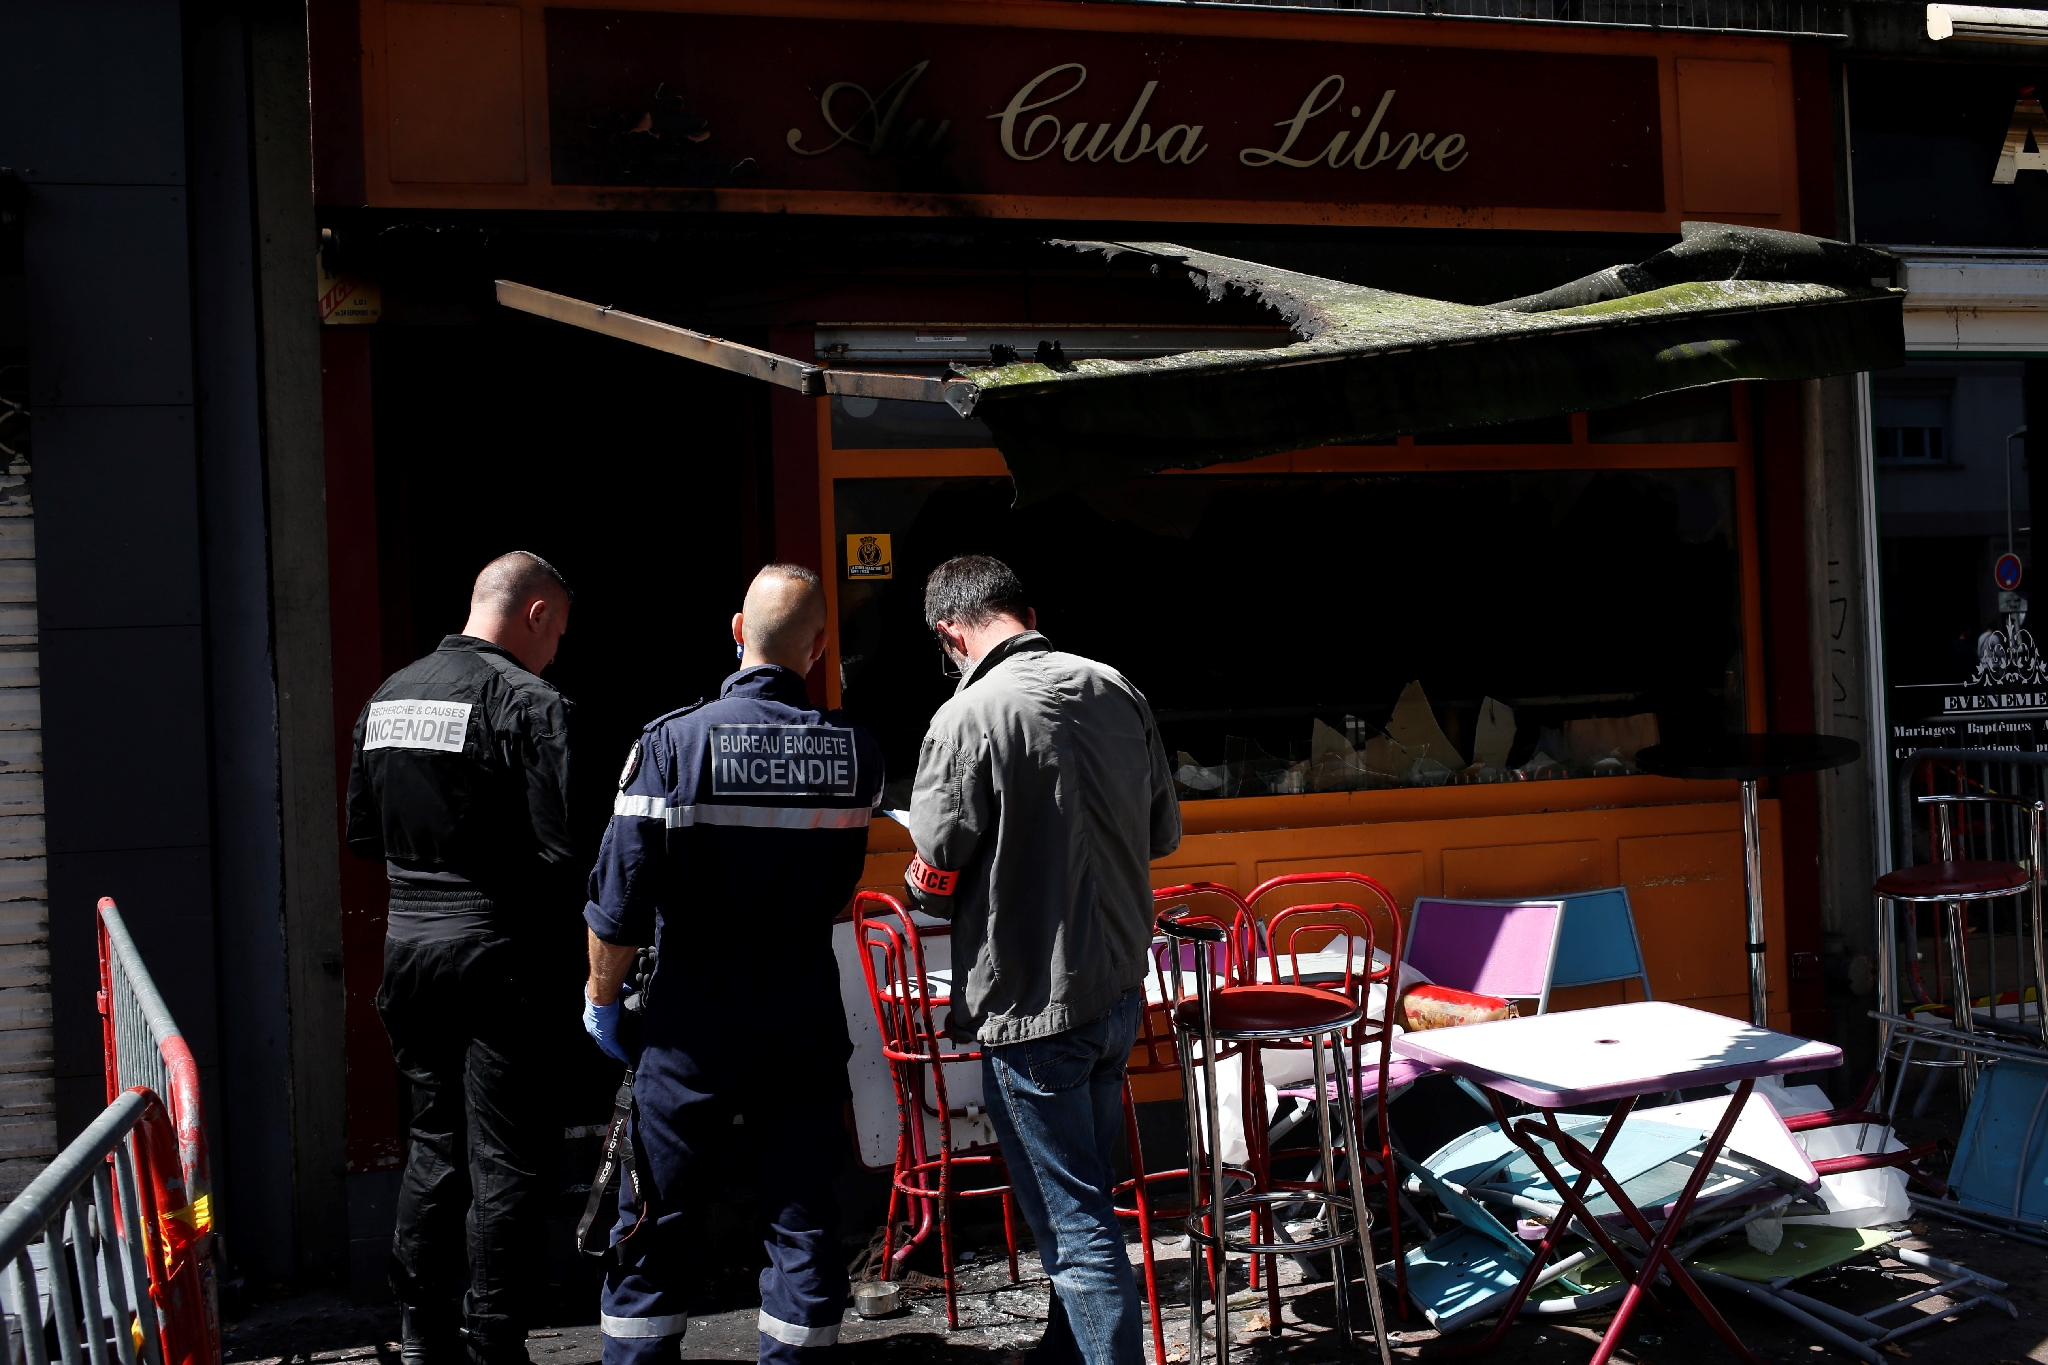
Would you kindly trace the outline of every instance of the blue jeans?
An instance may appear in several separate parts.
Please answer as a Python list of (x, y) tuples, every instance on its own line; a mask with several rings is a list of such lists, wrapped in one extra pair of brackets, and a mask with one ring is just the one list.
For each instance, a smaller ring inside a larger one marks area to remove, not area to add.
[(1005, 1159), (1016, 1201), (1035, 1236), (1042, 1264), (1054, 1285), (1048, 1325), (1033, 1358), (1034, 1365), (1144, 1365), (1138, 1290), (1112, 1203), (1114, 1155), (1121, 1140), (1124, 1073), (1143, 1010), (1142, 991), (1133, 989), (1103, 1017), (1058, 1035), (984, 1049), (984, 1095)]

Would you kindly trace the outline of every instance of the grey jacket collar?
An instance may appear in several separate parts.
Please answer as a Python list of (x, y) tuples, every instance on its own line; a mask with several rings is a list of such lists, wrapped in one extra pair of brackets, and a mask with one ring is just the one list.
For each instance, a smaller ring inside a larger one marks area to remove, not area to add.
[(1051, 646), (1044, 636), (1035, 630), (1027, 630), (1004, 640), (988, 651), (960, 681), (956, 688), (956, 695), (965, 690), (983, 677), (997, 664), (1017, 653), (1050, 651)]

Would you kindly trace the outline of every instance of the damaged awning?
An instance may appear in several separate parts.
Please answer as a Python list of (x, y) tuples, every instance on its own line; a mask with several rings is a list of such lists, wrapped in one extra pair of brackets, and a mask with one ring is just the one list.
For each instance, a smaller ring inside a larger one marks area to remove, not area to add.
[(1073, 242), (1064, 245), (1113, 257), (1132, 253), (1185, 273), (1214, 300), (1241, 290), (1275, 310), (1301, 339), (1287, 346), (1255, 350), (1196, 350), (1151, 359), (1067, 361), (1057, 353), (956, 370), (948, 380), (863, 374), (805, 364), (502, 281), (500, 301), (811, 392), (841, 392), (940, 401), (987, 424), (1011, 472), (1020, 502), (1166, 469), (1201, 467), (1297, 449), (1364, 442), (1611, 407), (1676, 390), (1737, 380), (1787, 380), (1890, 368), (1903, 363), (1902, 290), (1890, 287), (1899, 262), (1884, 251), (1780, 231), (1686, 223), (1681, 242), (1638, 265), (1616, 266), (1540, 294), (1482, 307), (1407, 296), (1159, 243)]

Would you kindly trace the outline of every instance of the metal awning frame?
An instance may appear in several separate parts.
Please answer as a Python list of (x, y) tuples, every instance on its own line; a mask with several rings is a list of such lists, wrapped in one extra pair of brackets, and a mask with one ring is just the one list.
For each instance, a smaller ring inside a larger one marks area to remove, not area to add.
[(964, 380), (827, 368), (674, 325), (503, 279), (495, 284), (497, 301), (507, 307), (647, 347), (789, 389), (810, 397), (848, 396), (946, 404), (948, 388), (957, 388), (963, 398), (975, 388)]

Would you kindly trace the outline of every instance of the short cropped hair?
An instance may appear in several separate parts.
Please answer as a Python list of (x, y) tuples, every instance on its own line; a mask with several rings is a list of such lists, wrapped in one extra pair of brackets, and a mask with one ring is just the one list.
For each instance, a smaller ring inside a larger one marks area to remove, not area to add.
[(573, 602), (573, 595), (562, 575), (547, 561), (530, 551), (516, 550), (501, 555), (489, 562), (480, 572), (473, 587), (471, 601), (473, 606), (487, 605), (503, 613), (515, 613), (535, 598), (557, 591), (567, 601)]
[(782, 562), (774, 562), (763, 566), (755, 575), (756, 579), (765, 576), (775, 576), (803, 584), (808, 587), (817, 588), (821, 587), (821, 577), (810, 568), (798, 564)]
[(807, 567), (786, 563), (770, 563), (758, 571), (749, 586), (742, 604), (744, 646), (767, 660), (800, 669), (808, 662), (805, 652), (826, 624), (826, 603), (819, 576)]
[(929, 629), (941, 621), (978, 628), (998, 616), (1009, 616), (1023, 623), (1030, 609), (1020, 580), (1005, 563), (986, 555), (964, 555), (946, 561), (932, 571), (926, 582), (924, 605), (925, 622)]

